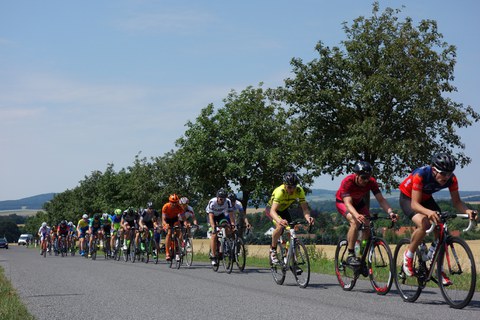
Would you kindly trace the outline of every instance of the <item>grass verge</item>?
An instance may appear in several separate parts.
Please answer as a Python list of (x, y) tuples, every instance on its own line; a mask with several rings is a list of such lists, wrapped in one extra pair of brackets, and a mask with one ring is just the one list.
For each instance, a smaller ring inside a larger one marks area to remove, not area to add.
[(27, 309), (20, 299), (8, 280), (5, 276), (4, 269), (0, 266), (0, 319), (4, 319), (15, 320), (19, 319), (26, 320), (32, 320), (36, 319), (27, 311)]

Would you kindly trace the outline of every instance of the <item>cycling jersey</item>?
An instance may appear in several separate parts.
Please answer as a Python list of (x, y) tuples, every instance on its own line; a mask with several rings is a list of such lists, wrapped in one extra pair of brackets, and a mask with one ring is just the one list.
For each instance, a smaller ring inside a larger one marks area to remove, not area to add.
[(230, 199), (226, 198), (224, 202), (222, 204), (218, 203), (217, 198), (218, 197), (215, 197), (211, 199), (207, 205), (206, 210), (207, 214), (214, 214), (214, 216), (218, 216), (222, 214), (226, 215), (227, 217), (229, 213), (234, 211), (234, 209), (230, 200)]
[(128, 213), (128, 210), (126, 213), (125, 211), (122, 217), (125, 223), (126, 221), (130, 226), (134, 226), (138, 221), (139, 217), (138, 213), (134, 212), (131, 214)]
[(117, 231), (120, 229), (120, 225), (122, 217), (121, 215), (119, 216), (115, 215), (111, 215), (110, 217), (112, 221), (113, 226), (112, 228)]
[(400, 184), (400, 191), (405, 195), (410, 198), (412, 197), (412, 190), (421, 191), (422, 193), (422, 200), (420, 201), (425, 201), (432, 197), (432, 194), (442, 189), (447, 188), (451, 191), (458, 191), (458, 181), (455, 175), (453, 173), (444, 185), (440, 185), (436, 180), (433, 174), (431, 166), (427, 165), (416, 169)]
[(87, 219), (80, 219), (77, 224), (77, 228), (82, 232), (84, 233), (89, 227), (89, 220)]
[(141, 219), (144, 225), (145, 225), (150, 229), (154, 227), (154, 221), (157, 221), (159, 216), (159, 212), (153, 209), (150, 209), (150, 212), (148, 209), (144, 209), (140, 215), (140, 219)]
[(185, 211), (179, 214), (178, 216), (180, 221), (186, 221), (190, 218), (195, 218), (195, 216), (193, 208), (190, 206), (186, 206)]
[(297, 185), (294, 192), (290, 195), (287, 191), (284, 184), (281, 185), (274, 190), (270, 199), (267, 205), (269, 207), (271, 207), (273, 203), (277, 203), (278, 207), (277, 211), (285, 211), (289, 207), (295, 202), (304, 203), (306, 202), (306, 198), (304, 190), (301, 186)]
[(89, 223), (89, 227), (90, 227), (95, 230), (100, 228), (101, 226), (101, 219), (95, 220), (94, 218), (90, 218)]
[(351, 174), (342, 180), (340, 187), (336, 194), (336, 202), (343, 203), (343, 198), (347, 197), (351, 197), (354, 207), (362, 207), (363, 202), (363, 197), (371, 191), (372, 191), (373, 195), (380, 193), (380, 190), (377, 182), (374, 177), (370, 177), (367, 184), (364, 186), (360, 186), (355, 183), (356, 174)]
[(173, 220), (177, 219), (178, 221), (178, 215), (182, 213), (183, 213), (184, 209), (178, 204), (173, 204), (169, 202), (165, 204), (162, 209), (162, 215), (163, 215), (165, 219)]
[(41, 240), (42, 242), (50, 233), (50, 228), (47, 226), (43, 227), (40, 227), (38, 233), (40, 234)]
[(58, 228), (58, 233), (60, 234), (67, 235), (69, 231), (69, 229), (68, 225), (62, 226), (61, 224)]

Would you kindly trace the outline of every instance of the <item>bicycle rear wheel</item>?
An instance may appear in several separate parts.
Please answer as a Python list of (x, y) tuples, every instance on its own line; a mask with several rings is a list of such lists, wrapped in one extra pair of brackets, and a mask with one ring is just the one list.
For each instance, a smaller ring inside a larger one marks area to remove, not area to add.
[(390, 249), (388, 245), (382, 238), (373, 239), (372, 245), (368, 255), (368, 265), (370, 281), (376, 293), (380, 295), (384, 295), (388, 293), (391, 288), (393, 282), (392, 269), (392, 254)]
[(172, 259), (175, 259), (175, 265), (176, 269), (179, 269), (183, 262), (182, 251), (181, 242), (179, 238), (175, 238), (175, 252), (173, 256), (172, 255)]
[[(417, 300), (420, 295), (422, 290), (422, 286), (419, 282), (417, 277), (414, 276), (410, 277), (406, 275), (403, 269), (403, 262), (405, 253), (407, 250), (410, 243), (410, 239), (405, 238), (405, 239), (400, 240), (395, 249), (393, 261), (394, 261), (394, 275), (395, 283), (400, 295), (404, 301), (413, 302)], [(418, 257), (416, 252), (414, 258), (414, 265), (415, 273), (418, 274), (419, 266), (419, 262)]]
[(136, 260), (136, 250), (137, 250), (134, 238), (130, 240), (129, 248), (128, 251), (129, 259), (133, 264)]
[(310, 263), (308, 254), (305, 244), (299, 239), (295, 239), (295, 248), (292, 267), (291, 271), (292, 271), (295, 277), (297, 283), (301, 288), (305, 288), (308, 286), (310, 277)]
[(284, 282), (286, 275), (286, 266), (285, 261), (286, 253), (284, 248), (280, 241), (277, 245), (277, 257), (279, 261), (279, 262), (275, 264), (271, 260), (271, 255), (269, 254), (270, 263), (271, 267), (271, 272), (274, 280), (278, 285), (282, 285)]
[(347, 244), (347, 240), (344, 238), (338, 242), (335, 253), (334, 264), (335, 262), (335, 272), (339, 283), (343, 290), (347, 291), (351, 291), (354, 287), (356, 283), (357, 277), (355, 273), (355, 268), (347, 264), (348, 250)]
[[(476, 282), (476, 268), (472, 252), (468, 245), (463, 239), (456, 237), (449, 237), (445, 246), (440, 248), (437, 264), (437, 270), (438, 284), (445, 301), (453, 308), (461, 309), (469, 304), (474, 294)], [(443, 271), (450, 281), (443, 279), (442, 273)]]
[(229, 275), (233, 270), (233, 266), (235, 263), (235, 244), (233, 239), (226, 239), (225, 246), (225, 259), (227, 262), (227, 268), (226, 270)]
[(185, 259), (186, 265), (190, 267), (191, 265), (192, 267), (193, 259), (193, 244), (191, 239), (189, 238), (187, 239), (186, 239), (184, 243), (185, 247), (184, 246)]
[(237, 240), (236, 247), (236, 255), (235, 259), (237, 266), (239, 269), (239, 270), (243, 272), (245, 268), (246, 262), (246, 252), (244, 243), (242, 238), (238, 238)]

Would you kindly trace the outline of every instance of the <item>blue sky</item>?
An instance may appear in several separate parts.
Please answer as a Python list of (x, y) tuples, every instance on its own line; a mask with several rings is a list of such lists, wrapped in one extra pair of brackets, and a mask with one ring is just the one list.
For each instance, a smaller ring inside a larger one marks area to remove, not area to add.
[[(232, 88), (239, 91), (264, 81), (264, 88), (280, 86), (291, 73), (290, 59), (296, 57), (309, 61), (317, 57), (314, 46), (320, 40), (329, 46), (339, 45), (345, 38), (341, 22), (349, 22), (361, 15), (370, 16), (373, 1), (348, 0), (317, 1), (187, 1), (112, 0), (108, 1), (25, 1), (0, 1), (0, 177), (0, 200), (17, 199), (42, 193), (62, 191), (76, 187), (79, 181), (94, 170), (104, 170), (108, 163), (114, 163), (116, 170), (129, 166), (138, 152), (147, 157), (162, 155), (174, 148), (174, 141), (182, 135), (188, 120), (194, 121), (201, 109), (211, 103), (219, 106)], [(457, 62), (454, 82), (458, 89), (452, 99), (480, 110), (480, 100), (478, 92), (480, 25), (478, 17), (480, 2), (474, 0), (456, 1), (380, 1), (381, 8), (406, 6), (401, 16), (411, 16), (416, 24), (422, 19), (435, 19), (446, 42), (457, 46)], [(480, 142), (477, 125), (461, 131), (467, 154), (474, 159), (470, 166), (456, 171), (462, 190), (480, 190)], [(336, 189), (341, 178), (320, 177), (313, 187)]]

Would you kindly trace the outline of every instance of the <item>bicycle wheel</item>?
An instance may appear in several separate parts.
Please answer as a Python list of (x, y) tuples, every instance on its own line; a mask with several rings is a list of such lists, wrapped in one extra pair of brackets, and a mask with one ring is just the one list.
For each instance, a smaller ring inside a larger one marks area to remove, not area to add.
[(279, 261), (276, 265), (271, 260), (271, 255), (269, 254), (271, 269), (272, 276), (274, 280), (278, 285), (282, 285), (284, 282), (286, 275), (286, 252), (282, 244), (279, 242), (277, 245), (277, 257)]
[(347, 240), (344, 238), (338, 242), (335, 253), (334, 264), (335, 262), (335, 272), (339, 283), (343, 290), (347, 291), (351, 291), (354, 287), (356, 283), (358, 277), (355, 272), (355, 268), (347, 264), (348, 250), (347, 244)]
[(193, 260), (193, 243), (191, 239), (189, 238), (187, 238), (185, 242), (184, 250), (185, 254), (185, 261), (187, 266), (192, 266)]
[(305, 245), (300, 239), (296, 239), (295, 242), (293, 261), (291, 270), (295, 277), (297, 283), (301, 288), (305, 288), (308, 286), (310, 277), (310, 263), (308, 253)]
[(233, 239), (226, 239), (225, 246), (225, 256), (226, 264), (227, 268), (226, 271), (229, 275), (233, 270), (233, 266), (235, 263), (235, 243)]
[(367, 265), (368, 265), (370, 282), (376, 293), (380, 295), (384, 295), (388, 293), (391, 288), (393, 282), (392, 269), (392, 254), (390, 249), (388, 245), (384, 240), (380, 238), (372, 239), (372, 244), (369, 251)]
[(129, 259), (133, 264), (136, 260), (136, 250), (137, 250), (134, 238), (130, 240), (130, 243), (128, 249)]
[[(410, 239), (405, 238), (405, 239), (400, 240), (395, 249), (393, 261), (394, 263), (394, 275), (395, 283), (400, 295), (404, 301), (413, 302), (417, 300), (420, 295), (422, 290), (422, 286), (419, 282), (417, 277), (414, 276), (410, 277), (406, 275), (403, 269), (403, 262), (405, 253), (410, 243)], [(419, 262), (417, 254), (415, 252), (414, 259), (414, 268), (416, 273), (418, 274), (419, 266)]]
[(245, 268), (246, 262), (246, 252), (244, 243), (242, 238), (237, 238), (236, 242), (237, 242), (235, 247), (236, 251), (236, 255), (235, 259), (237, 266), (239, 269), (239, 270), (243, 272)]
[(176, 269), (179, 269), (183, 262), (181, 242), (179, 238), (175, 238), (175, 254), (171, 257), (175, 259), (175, 265)]
[[(448, 237), (445, 245), (440, 248), (437, 264), (437, 270), (438, 284), (445, 301), (453, 308), (460, 309), (469, 304), (474, 294), (476, 282), (476, 268), (472, 252), (468, 245), (463, 239), (456, 237)], [(442, 272), (445, 274), (450, 281), (443, 279)]]
[(175, 238), (171, 237), (170, 243), (170, 247), (169, 251), (170, 255), (170, 259), (171, 260), (167, 261), (167, 265), (168, 264), (170, 268), (172, 268), (174, 259), (175, 259), (175, 253), (174, 244)]
[(97, 252), (97, 241), (99, 240), (95, 239), (92, 243), (92, 246), (93, 250), (92, 248), (91, 258), (92, 260), (96, 260)]

